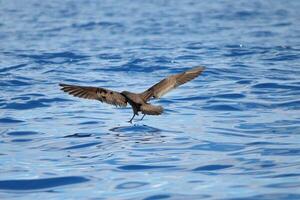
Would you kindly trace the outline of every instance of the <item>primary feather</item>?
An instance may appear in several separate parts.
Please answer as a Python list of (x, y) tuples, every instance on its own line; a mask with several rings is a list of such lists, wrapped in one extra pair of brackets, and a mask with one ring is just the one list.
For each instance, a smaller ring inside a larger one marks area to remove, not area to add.
[(126, 107), (127, 103), (127, 100), (121, 93), (103, 88), (97, 87), (78, 86), (74, 85), (62, 84), (58, 84), (62, 87), (61, 90), (68, 93), (73, 96), (88, 99), (93, 99), (110, 104), (117, 106)]

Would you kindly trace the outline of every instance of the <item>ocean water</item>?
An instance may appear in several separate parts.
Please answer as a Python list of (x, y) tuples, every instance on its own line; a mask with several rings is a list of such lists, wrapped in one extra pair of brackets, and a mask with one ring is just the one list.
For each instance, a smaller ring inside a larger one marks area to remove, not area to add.
[[(162, 1), (158, 0), (140, 1), (132, 0), (77, 1), (1, 0), (0, 6), (0, 199), (142, 199), (147, 200), (170, 199), (300, 199), (300, 1), (265, 0), (241, 1), (204, 0)], [(166, 76), (183, 71), (197, 65), (206, 66), (206, 71), (196, 79), (169, 93), (153, 103), (165, 107), (165, 113), (160, 116), (146, 116), (143, 121), (136, 120), (132, 125), (127, 122), (132, 115), (131, 107), (121, 109), (94, 101), (75, 98), (60, 91), (58, 83), (98, 86), (118, 91), (127, 90), (141, 92)]]

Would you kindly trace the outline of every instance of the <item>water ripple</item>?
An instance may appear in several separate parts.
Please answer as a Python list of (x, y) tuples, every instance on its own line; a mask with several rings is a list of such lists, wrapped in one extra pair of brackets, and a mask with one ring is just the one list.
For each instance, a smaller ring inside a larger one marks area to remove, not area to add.
[(24, 121), (12, 118), (8, 117), (3, 117), (5, 118), (0, 118), (0, 123), (7, 124), (20, 123), (24, 122)]
[(174, 166), (158, 166), (150, 165), (152, 166), (148, 165), (126, 165), (118, 167), (119, 169), (124, 170), (145, 170), (160, 169), (168, 169), (176, 167)]
[(5, 190), (34, 190), (51, 188), (65, 185), (76, 184), (86, 182), (90, 180), (88, 179), (83, 177), (77, 176), (68, 176), (64, 177), (49, 178), (41, 179), (36, 179), (16, 180), (1, 180), (0, 183), (0, 189)]
[(233, 167), (233, 165), (208, 165), (204, 166), (201, 166), (194, 169), (192, 170), (195, 171), (211, 171), (220, 170), (228, 168)]

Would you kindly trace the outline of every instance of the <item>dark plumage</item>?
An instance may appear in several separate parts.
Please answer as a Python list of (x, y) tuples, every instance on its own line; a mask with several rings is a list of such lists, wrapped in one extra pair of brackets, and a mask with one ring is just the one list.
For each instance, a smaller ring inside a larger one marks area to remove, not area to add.
[(82, 98), (99, 100), (99, 101), (118, 106), (122, 107), (126, 107), (128, 102), (130, 104), (133, 110), (133, 116), (129, 122), (132, 122), (133, 118), (140, 112), (145, 115), (142, 118), (146, 115), (160, 115), (163, 111), (163, 106), (155, 106), (147, 102), (152, 98), (159, 98), (171, 90), (187, 82), (192, 80), (198, 76), (204, 71), (204, 67), (196, 67), (179, 74), (172, 75), (162, 80), (145, 91), (141, 93), (134, 93), (126, 91), (121, 92), (121, 93), (103, 88), (98, 87), (80, 86), (71, 85), (65, 84), (58, 84), (62, 87), (61, 90), (70, 94), (71, 95)]

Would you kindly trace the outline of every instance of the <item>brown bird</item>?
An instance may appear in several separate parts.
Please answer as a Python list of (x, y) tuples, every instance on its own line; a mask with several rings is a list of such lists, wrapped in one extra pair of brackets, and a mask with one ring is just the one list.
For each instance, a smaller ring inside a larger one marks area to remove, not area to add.
[(128, 91), (118, 92), (99, 87), (80, 86), (64, 84), (59, 84), (62, 88), (60, 89), (74, 96), (88, 99), (92, 99), (96, 100), (117, 106), (126, 107), (128, 102), (130, 104), (133, 110), (133, 115), (129, 122), (131, 123), (135, 116), (139, 114), (138, 112), (144, 114), (141, 120), (143, 119), (145, 115), (160, 115), (163, 111), (163, 106), (155, 106), (147, 102), (152, 98), (156, 99), (159, 98), (171, 90), (187, 82), (192, 80), (198, 76), (203, 72), (205, 68), (199, 66), (194, 68), (178, 74), (172, 75), (162, 80), (145, 91), (141, 93), (133, 93)]

